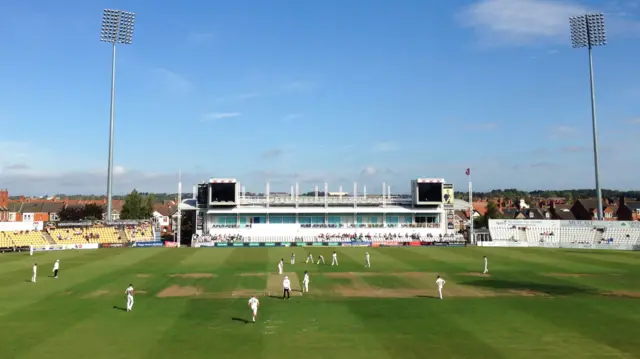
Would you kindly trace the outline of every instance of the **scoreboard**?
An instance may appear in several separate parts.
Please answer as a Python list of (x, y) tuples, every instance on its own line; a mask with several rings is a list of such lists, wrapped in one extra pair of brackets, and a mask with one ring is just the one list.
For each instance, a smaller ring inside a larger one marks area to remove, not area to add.
[(446, 184), (444, 179), (430, 178), (420, 178), (412, 181), (411, 186), (413, 203), (417, 206), (432, 206), (443, 205), (447, 208), (453, 208), (454, 194), (453, 184)]
[(207, 208), (213, 206), (236, 206), (238, 203), (238, 193), (239, 183), (234, 179), (222, 179), (214, 178), (206, 182), (198, 185), (197, 198), (197, 204), (198, 208)]

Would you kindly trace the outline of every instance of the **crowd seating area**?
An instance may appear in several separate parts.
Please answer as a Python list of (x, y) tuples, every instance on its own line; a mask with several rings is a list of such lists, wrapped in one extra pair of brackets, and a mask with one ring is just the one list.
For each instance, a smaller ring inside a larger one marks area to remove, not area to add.
[(355, 242), (359, 241), (374, 242), (394, 241), (395, 242), (409, 242), (413, 241), (436, 242), (444, 241), (453, 242), (464, 242), (465, 238), (461, 234), (443, 235), (438, 235), (414, 233), (396, 233), (390, 232), (373, 234), (333, 233), (314, 235), (291, 235), (269, 234), (252, 234), (228, 233), (212, 233), (200, 236), (194, 235), (193, 240), (200, 243), (213, 242), (245, 242), (249, 243), (254, 242)]
[[(386, 225), (380, 224), (355, 224), (300, 224), (300, 228), (332, 228), (336, 229), (341, 228), (358, 228), (362, 229), (367, 228), (429, 228), (436, 229), (441, 227), (441, 224), (437, 223), (428, 223), (406, 224), (393, 224), (387, 223)], [(240, 225), (226, 224), (215, 224), (209, 227), (212, 229), (222, 229), (226, 228), (230, 229), (237, 228), (244, 228), (248, 229), (253, 227), (251, 224)]]
[(125, 229), (126, 236), (128, 241), (132, 242), (145, 241), (154, 241), (154, 236), (152, 228), (150, 224), (143, 224), (138, 226), (127, 226)]
[(77, 244), (96, 243), (100, 244), (107, 243), (113, 243), (122, 242), (120, 231), (114, 227), (89, 227), (87, 228), (61, 228), (49, 229), (49, 233), (56, 244)]
[(506, 221), (502, 221), (498, 224), (490, 224), (489, 229), (492, 240), (522, 242), (526, 242), (531, 245), (548, 244), (603, 244), (628, 245), (640, 245), (640, 228), (620, 228), (591, 226), (583, 227), (579, 227), (544, 225), (533, 225), (511, 224)]
[(45, 245), (49, 244), (45, 236), (45, 232), (34, 230), (22, 230), (20, 231), (4, 231), (0, 232), (0, 247), (26, 246), (33, 245)]
[(61, 245), (68, 244), (80, 244), (95, 243), (100, 244), (111, 243), (115, 243), (127, 241), (150, 241), (154, 240), (154, 235), (151, 226), (146, 224), (138, 226), (130, 226), (123, 230), (121, 228), (110, 226), (104, 226), (99, 224), (91, 227), (66, 227), (56, 228), (54, 224), (41, 230), (30, 230), (0, 231), (0, 247), (6, 247), (33, 246), (37, 247), (55, 244)]

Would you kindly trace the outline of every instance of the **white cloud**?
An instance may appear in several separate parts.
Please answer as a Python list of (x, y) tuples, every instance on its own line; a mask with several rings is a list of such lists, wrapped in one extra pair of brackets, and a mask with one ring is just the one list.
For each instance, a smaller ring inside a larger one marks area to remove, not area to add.
[(398, 150), (398, 146), (396, 143), (389, 141), (382, 141), (384, 142), (379, 142), (374, 145), (373, 150), (375, 152), (389, 152)]
[(638, 118), (633, 118), (628, 120), (627, 123), (632, 124), (640, 124), (640, 117), (636, 117)]
[(199, 44), (208, 42), (214, 39), (215, 39), (216, 35), (214, 33), (210, 32), (190, 32), (187, 36), (187, 41), (194, 44)]
[(231, 112), (223, 113), (219, 112), (215, 112), (213, 113), (205, 114), (203, 118), (205, 120), (213, 120), (226, 119), (240, 117), (242, 114), (238, 112)]
[(298, 119), (304, 116), (303, 114), (295, 113), (291, 114), (289, 114), (283, 117), (282, 120), (285, 121), (290, 121), (296, 119)]
[(487, 123), (483, 123), (471, 124), (467, 126), (467, 129), (470, 130), (489, 130), (494, 129), (497, 127), (497, 123), (493, 122), (489, 122)]
[(185, 94), (189, 92), (192, 87), (192, 83), (185, 77), (177, 73), (172, 71), (165, 68), (156, 68), (151, 71), (156, 75), (166, 88), (168, 90), (173, 93), (180, 94)]
[(555, 125), (557, 126), (552, 126), (549, 131), (549, 137), (553, 139), (564, 139), (577, 133), (577, 129), (573, 127), (565, 125)]
[(214, 101), (218, 103), (237, 102), (259, 97), (261, 93), (253, 92), (246, 92), (248, 93), (244, 93), (237, 95), (225, 96), (216, 98)]
[(569, 17), (586, 13), (588, 9), (584, 6), (574, 2), (554, 0), (481, 0), (467, 7), (459, 14), (459, 18), (463, 25), (474, 29), (487, 45), (523, 45), (538, 41), (557, 42), (568, 42), (570, 34), (569, 29)]
[(377, 169), (376, 168), (372, 166), (367, 166), (369, 167), (365, 167), (361, 172), (361, 175), (364, 176), (372, 176), (376, 174), (377, 173)]

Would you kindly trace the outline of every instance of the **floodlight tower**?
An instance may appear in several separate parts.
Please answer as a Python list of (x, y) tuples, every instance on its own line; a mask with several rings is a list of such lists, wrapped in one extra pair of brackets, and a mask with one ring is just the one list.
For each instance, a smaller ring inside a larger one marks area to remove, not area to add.
[(107, 205), (106, 220), (111, 220), (112, 208), (113, 155), (114, 135), (115, 86), (116, 64), (116, 44), (131, 44), (133, 37), (135, 18), (135, 13), (118, 10), (105, 9), (103, 13), (100, 41), (112, 43), (112, 68), (111, 91), (110, 115), (109, 149), (108, 162)]
[(599, 178), (599, 156), (597, 126), (596, 116), (595, 89), (593, 69), (592, 48), (596, 46), (602, 46), (606, 45), (606, 36), (604, 24), (604, 16), (601, 12), (596, 14), (587, 14), (570, 18), (571, 39), (573, 48), (588, 47), (591, 98), (592, 128), (593, 134), (593, 145), (596, 189), (597, 195), (597, 220), (603, 220), (603, 214), (602, 193)]

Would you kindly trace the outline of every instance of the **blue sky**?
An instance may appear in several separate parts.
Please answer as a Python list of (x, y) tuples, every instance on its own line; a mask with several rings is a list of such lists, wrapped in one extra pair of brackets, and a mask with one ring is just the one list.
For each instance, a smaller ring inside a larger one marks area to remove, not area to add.
[(102, 10), (109, 7), (137, 13), (134, 44), (118, 46), (114, 189), (118, 194), (132, 190), (175, 191), (179, 167), (183, 172), (186, 187), (211, 177), (235, 177), (250, 190), (260, 191), (269, 180), (273, 188), (286, 190), (297, 181), (305, 191), (328, 180), (332, 190), (352, 188), (354, 180), (374, 191), (386, 180), (396, 192), (407, 192), (411, 178), (444, 178), (458, 189), (467, 188), (465, 169), (471, 167), (475, 189), (501, 188), (544, 189), (594, 186), (587, 57), (586, 49), (571, 49), (567, 17), (591, 11), (605, 12), (609, 45), (594, 50), (601, 157), (601, 181), (604, 188), (637, 188), (640, 160), (640, 73), (637, 68), (640, 33), (640, 1), (559, 1), (525, 0), (439, 1), (412, 0), (234, 1), (100, 1), (8, 1), (0, 3), (3, 54), (0, 58), (0, 184), (14, 194), (104, 193), (106, 186), (111, 48), (98, 40)]

